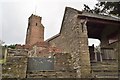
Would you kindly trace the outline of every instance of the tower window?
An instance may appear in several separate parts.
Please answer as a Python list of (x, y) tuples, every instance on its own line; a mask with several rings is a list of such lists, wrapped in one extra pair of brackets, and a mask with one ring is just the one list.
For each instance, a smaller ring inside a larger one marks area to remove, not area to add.
[(30, 26), (30, 23), (28, 23), (28, 26)]
[(37, 27), (37, 22), (36, 25)]

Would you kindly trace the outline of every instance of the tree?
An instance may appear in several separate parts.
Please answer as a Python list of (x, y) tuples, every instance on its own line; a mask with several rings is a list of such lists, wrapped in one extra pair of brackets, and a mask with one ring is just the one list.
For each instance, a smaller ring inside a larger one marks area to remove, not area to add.
[(9, 45), (8, 48), (15, 49), (16, 45), (12, 44), (14, 45)]
[(120, 17), (120, 1), (118, 2), (99, 2), (95, 5), (94, 9), (90, 9), (90, 7), (88, 5), (84, 4), (84, 10), (82, 11), (93, 13), (101, 14), (105, 14), (110, 15), (110, 14), (115, 15), (119, 17)]

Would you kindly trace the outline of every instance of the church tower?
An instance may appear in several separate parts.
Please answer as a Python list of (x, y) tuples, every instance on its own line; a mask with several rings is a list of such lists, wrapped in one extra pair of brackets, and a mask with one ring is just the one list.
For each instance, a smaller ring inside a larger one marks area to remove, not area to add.
[(44, 27), (41, 23), (42, 18), (39, 16), (37, 16), (32, 14), (29, 18), (28, 22), (28, 26), (26, 36), (26, 44), (31, 45), (35, 44), (37, 42), (43, 42), (44, 40)]

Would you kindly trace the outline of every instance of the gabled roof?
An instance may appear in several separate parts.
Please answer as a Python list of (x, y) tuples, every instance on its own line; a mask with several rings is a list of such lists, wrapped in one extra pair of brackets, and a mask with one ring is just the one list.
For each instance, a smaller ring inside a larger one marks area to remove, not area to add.
[(52, 37), (46, 40), (46, 42), (48, 42), (53, 39), (61, 35), (59, 34), (57, 34)]
[(98, 14), (85, 12), (80, 11), (76, 9), (70, 7), (66, 7), (65, 10), (64, 15), (61, 26), (60, 32), (56, 35), (46, 40), (46, 42), (48, 42), (53, 39), (61, 35), (61, 32), (63, 24), (65, 17), (65, 16), (67, 12), (67, 10), (69, 10), (79, 13), (77, 14), (79, 18), (80, 17), (81, 17), (85, 19), (87, 18), (91, 18), (97, 20), (95, 19), (99, 20), (103, 20), (103, 23), (105, 21), (109, 22), (110, 21), (115, 22), (116, 25), (116, 23), (120, 25), (120, 18), (111, 16)]
[(105, 15), (92, 13), (84, 12), (81, 14), (79, 14), (79, 16), (83, 16), (87, 17), (96, 18), (109, 20), (116, 21), (120, 21), (120, 18), (116, 16)]

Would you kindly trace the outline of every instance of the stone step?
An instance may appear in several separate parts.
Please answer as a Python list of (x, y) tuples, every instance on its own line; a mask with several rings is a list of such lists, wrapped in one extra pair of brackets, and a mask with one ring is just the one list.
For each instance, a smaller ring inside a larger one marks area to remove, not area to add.
[(116, 65), (102, 65), (98, 66), (93, 66), (91, 67), (93, 71), (99, 70), (102, 71), (109, 71), (107, 72), (111, 71), (109, 72), (114, 71), (118, 71), (118, 66)]
[(99, 78), (118, 78), (118, 74), (114, 74), (110, 73), (112, 74), (93, 74), (94, 77)]
[(109, 71), (111, 70), (107, 71), (100, 70), (102, 71), (97, 71), (93, 70), (92, 74), (94, 77), (101, 78), (118, 78), (118, 71), (111, 71), (113, 70)]
[(71, 72), (67, 71), (69, 72), (65, 71), (66, 72), (60, 71), (46, 71), (42, 72), (44, 71), (40, 71), (37, 73), (38, 72), (27, 73), (27, 78), (75, 78), (76, 76), (76, 72), (72, 71), (74, 72)]

